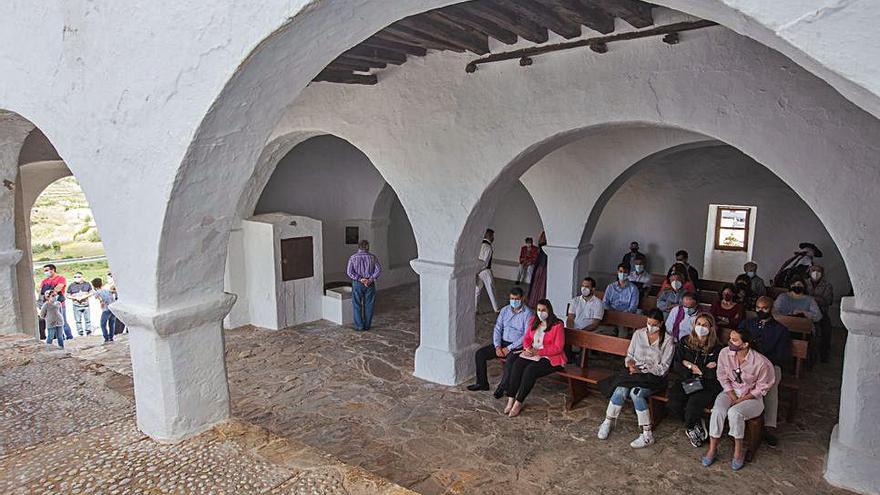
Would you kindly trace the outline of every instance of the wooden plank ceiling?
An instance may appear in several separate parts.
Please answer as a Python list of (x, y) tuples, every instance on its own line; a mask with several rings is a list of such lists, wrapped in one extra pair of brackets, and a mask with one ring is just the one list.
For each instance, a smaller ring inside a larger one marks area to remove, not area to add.
[(377, 84), (377, 78), (374, 69), (382, 69), (390, 65), (402, 65), (410, 56), (423, 57), (430, 50), (466, 52), (482, 55), (489, 53), (489, 37), (505, 44), (512, 45), (521, 38), (537, 44), (547, 43), (549, 30), (567, 39), (579, 38), (583, 26), (603, 34), (614, 32), (614, 18), (619, 17), (637, 29), (653, 25), (652, 5), (638, 0), (473, 0), (411, 16), (390, 25), (341, 55), (327, 66), (314, 80), (353, 84)]

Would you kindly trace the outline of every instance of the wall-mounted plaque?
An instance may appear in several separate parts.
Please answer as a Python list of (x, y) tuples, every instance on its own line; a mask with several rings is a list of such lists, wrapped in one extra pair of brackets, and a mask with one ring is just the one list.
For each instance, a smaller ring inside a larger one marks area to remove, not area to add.
[(355, 226), (345, 226), (345, 245), (355, 245), (359, 243), (359, 227)]

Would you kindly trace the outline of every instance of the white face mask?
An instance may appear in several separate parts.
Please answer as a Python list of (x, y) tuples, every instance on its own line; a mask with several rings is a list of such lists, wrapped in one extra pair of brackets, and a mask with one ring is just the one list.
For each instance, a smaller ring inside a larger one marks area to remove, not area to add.
[(818, 271), (814, 271), (810, 273), (810, 276), (813, 281), (817, 281), (821, 279), (822, 275), (822, 273)]
[(544, 311), (539, 311), (537, 314), (538, 317), (542, 322), (547, 320), (549, 316), (548, 312)]
[(649, 334), (653, 334), (657, 333), (660, 329), (660, 326), (647, 324), (647, 327), (646, 327)]
[(619, 281), (622, 281), (626, 279), (628, 275), (624, 272), (618, 272), (617, 276)]
[(585, 297), (589, 297), (592, 293), (592, 288), (585, 287), (581, 287), (581, 295)]
[(671, 286), (674, 290), (678, 291), (677, 290), (681, 289), (682, 285), (682, 282), (678, 280), (675, 280), (671, 282)]
[(693, 328), (696, 334), (701, 337), (704, 337), (708, 335), (710, 331), (709, 327), (701, 325), (698, 325)]
[(634, 268), (637, 273), (641, 273), (644, 269), (644, 265), (635, 265)]

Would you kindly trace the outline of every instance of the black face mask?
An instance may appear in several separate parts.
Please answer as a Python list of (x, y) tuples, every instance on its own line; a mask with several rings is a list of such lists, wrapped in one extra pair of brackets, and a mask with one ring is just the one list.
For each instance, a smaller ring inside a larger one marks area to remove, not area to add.
[(639, 248), (635, 247), (634, 248), (630, 248), (630, 251), (634, 253), (638, 252)]
[(771, 315), (769, 311), (757, 311), (757, 318), (760, 320), (764, 320), (769, 319)]
[(796, 286), (791, 288), (791, 291), (796, 294), (803, 294), (804, 292), (804, 288), (800, 286)]

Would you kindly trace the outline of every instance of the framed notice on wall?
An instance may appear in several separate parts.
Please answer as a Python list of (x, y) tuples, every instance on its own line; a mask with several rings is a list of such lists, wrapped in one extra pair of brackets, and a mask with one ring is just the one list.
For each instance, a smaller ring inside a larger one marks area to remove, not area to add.
[(359, 227), (355, 226), (345, 226), (345, 245), (355, 245), (359, 243)]
[(314, 276), (314, 258), (313, 237), (309, 236), (307, 237), (301, 237), (284, 239), (280, 240), (281, 254), (282, 281), (288, 281), (309, 278)]

